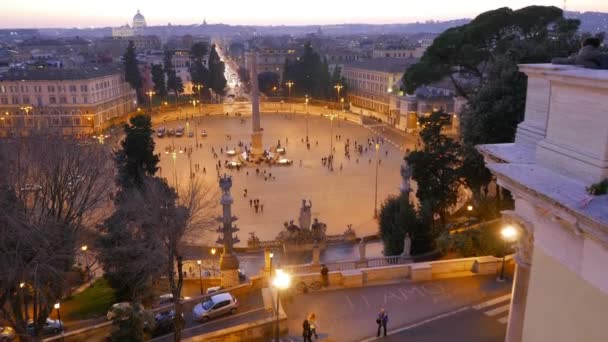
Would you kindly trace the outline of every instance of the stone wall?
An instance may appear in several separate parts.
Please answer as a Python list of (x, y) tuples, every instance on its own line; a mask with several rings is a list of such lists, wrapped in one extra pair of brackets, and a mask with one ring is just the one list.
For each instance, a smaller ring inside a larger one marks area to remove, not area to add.
[[(404, 280), (408, 279), (412, 281), (424, 281), (443, 278), (469, 276), (479, 275), (498, 274), (501, 268), (502, 259), (490, 256), (477, 257), (415, 263), (367, 268), (344, 270), (329, 272), (329, 278), (330, 286), (349, 287), (360, 287), (376, 283)], [(320, 273), (293, 274), (292, 284), (297, 284), (302, 281), (309, 283), (313, 281), (321, 281)], [(513, 259), (511, 255), (506, 257), (506, 271), (512, 270)]]

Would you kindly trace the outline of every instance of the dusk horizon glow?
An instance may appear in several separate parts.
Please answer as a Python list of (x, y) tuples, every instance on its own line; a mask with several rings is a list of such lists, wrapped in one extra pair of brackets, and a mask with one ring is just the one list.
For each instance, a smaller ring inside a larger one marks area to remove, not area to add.
[[(133, 1), (126, 5), (124, 1), (110, 0), (94, 3), (66, 0), (56, 0), (50, 8), (46, 0), (32, 0), (25, 3), (6, 2), (0, 5), (0, 28), (65, 28), (114, 27), (131, 23), (134, 14), (139, 9), (146, 19), (149, 26), (171, 25), (186, 25), (201, 24), (205, 19), (209, 24), (286, 26), (357, 24), (392, 24), (431, 20), (446, 20), (472, 18), (483, 12), (501, 7), (519, 8), (532, 5), (537, 5), (563, 7), (563, 0), (539, 0), (534, 2), (527, 0), (488, 0), (481, 3), (470, 0), (461, 1), (456, 4), (449, 0), (438, 0), (424, 3), (407, 0), (376, 0), (372, 6), (357, 2), (352, 2), (347, 5), (336, 2), (327, 2), (319, 0), (308, 0), (305, 6), (294, 7), (293, 3), (275, 0), (268, 0), (257, 2), (242, 0), (232, 0), (229, 7), (224, 3), (206, 3), (190, 0), (183, 0), (179, 5), (170, 8), (162, 4), (140, 1)], [(593, 0), (568, 1), (567, 10), (583, 12), (588, 11), (608, 12), (608, 1), (601, 4)]]

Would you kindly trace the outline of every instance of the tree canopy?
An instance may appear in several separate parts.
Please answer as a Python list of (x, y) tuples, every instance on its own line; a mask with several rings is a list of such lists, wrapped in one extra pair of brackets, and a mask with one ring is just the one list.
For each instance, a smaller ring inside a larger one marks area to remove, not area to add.
[(130, 119), (129, 123), (124, 126), (125, 137), (121, 143), (121, 149), (115, 152), (115, 160), (118, 172), (117, 179), (117, 184), (123, 188), (139, 187), (143, 184), (144, 176), (148, 175), (153, 176), (158, 169), (159, 157), (154, 154), (154, 143), (151, 119), (149, 115), (142, 114), (134, 116)]
[(139, 70), (138, 63), (135, 46), (131, 40), (123, 57), (124, 59), (124, 63), (125, 79), (131, 86), (136, 92), (139, 103), (142, 103), (144, 99), (142, 91), (143, 81)]
[[(513, 55), (515, 63), (548, 61), (550, 57), (559, 54), (568, 54), (572, 52), (572, 44), (579, 22), (571, 19), (564, 19), (562, 10), (556, 7), (530, 6), (515, 11), (508, 8), (501, 8), (483, 13), (467, 24), (448, 29), (436, 38), (431, 46), (427, 49), (419, 62), (408, 68), (404, 76), (405, 89), (411, 94), (419, 86), (441, 80), (448, 76), (453, 82), (459, 95), (469, 99), (484, 82), (487, 77), (487, 68), (503, 55)], [(517, 51), (526, 53), (517, 56)]]
[(333, 87), (326, 60), (322, 59), (318, 53), (314, 51), (311, 43), (307, 42), (304, 46), (304, 50), (301, 56), (295, 60), (286, 60), (284, 70), (283, 81), (293, 81), (296, 85), (291, 89), (292, 95), (301, 97), (308, 95), (318, 99), (329, 100), (332, 95)]
[(210, 78), (208, 87), (210, 87), (216, 94), (220, 95), (224, 95), (227, 82), (225, 75), (225, 64), (220, 58), (216, 50), (216, 45), (212, 44), (210, 52), (208, 62), (209, 70), (209, 74)]

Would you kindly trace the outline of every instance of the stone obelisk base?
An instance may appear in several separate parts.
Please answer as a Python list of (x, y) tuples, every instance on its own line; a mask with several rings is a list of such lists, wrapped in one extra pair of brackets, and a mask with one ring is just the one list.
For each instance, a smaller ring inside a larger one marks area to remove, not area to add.
[(238, 259), (235, 254), (229, 253), (223, 253), (220, 259), (220, 265), (221, 285), (223, 288), (236, 286), (240, 283), (238, 271), (239, 265)]
[(262, 143), (262, 131), (258, 131), (253, 133), (252, 134), (251, 155), (254, 157), (260, 157), (262, 156), (264, 151)]

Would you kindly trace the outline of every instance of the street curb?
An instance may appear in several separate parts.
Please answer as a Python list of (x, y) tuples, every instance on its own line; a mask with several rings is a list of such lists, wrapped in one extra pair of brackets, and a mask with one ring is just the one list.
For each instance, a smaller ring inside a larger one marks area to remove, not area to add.
[[(443, 313), (405, 326), (388, 332), (387, 336), (393, 335), (431, 322), (448, 317), (449, 317), (467, 310), (471, 309), (471, 305), (467, 305), (454, 310)], [(382, 339), (382, 337), (370, 337), (359, 342), (367, 342), (376, 341)]]

